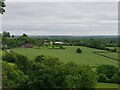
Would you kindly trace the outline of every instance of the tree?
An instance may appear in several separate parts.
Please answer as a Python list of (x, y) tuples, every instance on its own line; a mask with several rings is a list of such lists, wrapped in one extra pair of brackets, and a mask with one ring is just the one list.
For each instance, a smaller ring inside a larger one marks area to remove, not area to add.
[(5, 31), (4, 30), (2, 36), (5, 37), (11, 38), (10, 37), (10, 33)]
[(16, 36), (12, 35), (11, 37), (14, 38)]
[(35, 61), (38, 62), (40, 62), (44, 60), (44, 55), (40, 55), (40, 56), (35, 57)]
[(19, 70), (15, 64), (10, 64), (5, 61), (3, 61), (2, 64), (2, 88), (18, 88), (22, 85), (23, 87), (26, 83), (28, 78), (21, 70)]
[(108, 77), (104, 74), (102, 73), (98, 75), (99, 79), (98, 77), (98, 82), (100, 82), (107, 83), (108, 81)]
[(29, 62), (27, 57), (19, 54), (16, 54), (15, 56), (16, 62), (15, 63), (22, 72), (27, 73), (28, 67), (29, 69), (29, 63), (31, 62)]
[(5, 2), (4, 0), (0, 0), (0, 12), (2, 15), (5, 11), (5, 9), (4, 9), (6, 5), (5, 5), (4, 1)]
[[(99, 82), (113, 82), (114, 83), (113, 81), (114, 81), (114, 79), (116, 79), (116, 78), (114, 78), (115, 77), (115, 75), (118, 75), (118, 69), (116, 67), (112, 65), (101, 65), (97, 67), (96, 71), (98, 76), (98, 80)], [(113, 81), (112, 80), (113, 80)]]
[(14, 55), (15, 54), (11, 53), (6, 52), (3, 56), (2, 58), (4, 61), (11, 62), (12, 63), (16, 61), (14, 57)]
[(76, 53), (81, 53), (82, 52), (80, 48), (77, 48), (76, 51)]
[(24, 37), (28, 37), (28, 35), (24, 33), (22, 36)]
[(76, 64), (71, 62), (72, 63), (65, 64), (59, 60), (55, 58), (49, 57), (45, 57), (43, 61), (41, 62), (36, 62), (32, 63), (31, 67), (29, 67), (30, 71), (29, 76), (30, 76), (29, 81), (30, 79), (28, 87), (31, 88), (36, 88), (38, 89), (42, 87), (43, 88), (94, 88), (96, 84), (96, 75), (92, 70), (90, 66), (80, 66)]
[(93, 72), (90, 66), (80, 66), (72, 62), (71, 62), (67, 64), (66, 63), (65, 72), (66, 70), (65, 84), (64, 82), (65, 88), (94, 88), (96, 84), (97, 80), (96, 81), (96, 76), (95, 72)]
[(110, 79), (111, 84), (112, 83), (120, 84), (120, 75), (116, 74)]

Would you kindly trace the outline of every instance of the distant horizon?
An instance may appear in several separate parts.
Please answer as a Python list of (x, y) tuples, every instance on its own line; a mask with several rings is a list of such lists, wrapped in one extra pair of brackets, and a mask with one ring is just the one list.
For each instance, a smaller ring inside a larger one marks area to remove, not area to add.
[[(30, 35), (26, 33), (18, 34), (11, 34), (12, 33), (8, 31), (4, 31), (6, 32), (9, 32), (10, 34), (11, 35), (17, 36), (21, 36), (21, 35), (25, 34), (29, 36), (77, 36), (75, 37), (79, 36), (77, 37), (82, 36), (117, 36), (119, 35), (115, 35), (111, 34), (113, 35), (107, 35), (109, 34), (105, 35), (101, 34), (103, 35), (63, 35), (65, 34), (57, 35), (51, 35), (53, 34), (49, 35), (39, 35), (41, 34), (35, 35)], [(1, 35), (3, 33), (1, 32), (0, 32)]]

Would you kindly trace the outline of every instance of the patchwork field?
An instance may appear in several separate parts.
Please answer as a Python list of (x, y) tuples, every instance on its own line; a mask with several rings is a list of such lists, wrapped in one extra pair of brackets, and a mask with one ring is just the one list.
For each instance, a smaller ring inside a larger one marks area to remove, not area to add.
[(99, 55), (109, 58), (116, 60), (118, 60), (118, 53), (114, 52), (106, 52), (108, 53), (104, 52), (102, 53), (96, 53)]
[[(113, 59), (109, 58), (99, 55), (98, 55), (92, 52), (105, 52), (104, 50), (94, 49), (86, 47), (78, 46), (66, 46), (65, 49), (59, 49), (55, 48), (57, 49), (49, 48), (41, 48), (37, 49), (33, 48), (14, 48), (13, 51), (26, 56), (31, 59), (34, 59), (36, 56), (41, 55), (48, 55), (59, 58), (61, 60), (66, 63), (69, 62), (74, 62), (78, 64), (87, 65), (97, 65), (108, 64), (116, 66), (118, 65), (118, 61)], [(109, 53), (104, 53), (104, 55), (109, 55), (111, 57), (115, 58), (119, 57), (117, 55), (117, 53), (113, 53), (112, 55)], [(76, 54), (76, 49), (79, 47), (82, 51), (82, 53), (78, 54), (77, 52)]]

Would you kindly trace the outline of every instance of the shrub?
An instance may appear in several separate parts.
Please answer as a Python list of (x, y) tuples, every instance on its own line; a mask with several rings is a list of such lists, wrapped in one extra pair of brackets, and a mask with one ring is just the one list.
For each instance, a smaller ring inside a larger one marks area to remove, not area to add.
[(16, 61), (14, 55), (14, 53), (10, 53), (6, 52), (2, 57), (3, 60), (9, 62), (15, 62)]
[(29, 62), (27, 57), (19, 54), (16, 54), (15, 59), (16, 57), (16, 62), (15, 63), (19, 68), (19, 69), (25, 73), (27, 73), (27, 71), (29, 68), (29, 63), (31, 62)]
[(35, 56), (35, 61), (38, 62), (40, 62), (44, 60), (44, 55), (40, 55), (36, 57)]
[(115, 83), (120, 84), (120, 76), (116, 74), (110, 79), (111, 84), (112, 83)]
[(77, 48), (76, 51), (76, 53), (81, 53), (82, 52), (80, 48)]
[(104, 82), (104, 83), (108, 82), (108, 77), (104, 74), (102, 73), (98, 75), (99, 79), (98, 77), (98, 82)]

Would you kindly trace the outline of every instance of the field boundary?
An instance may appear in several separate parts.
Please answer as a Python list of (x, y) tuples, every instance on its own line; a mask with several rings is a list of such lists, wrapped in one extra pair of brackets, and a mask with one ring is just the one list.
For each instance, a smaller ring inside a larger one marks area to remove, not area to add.
[(93, 52), (93, 53), (107, 58), (119, 61), (119, 60), (105, 55), (99, 54), (102, 53), (113, 53), (111, 52)]

